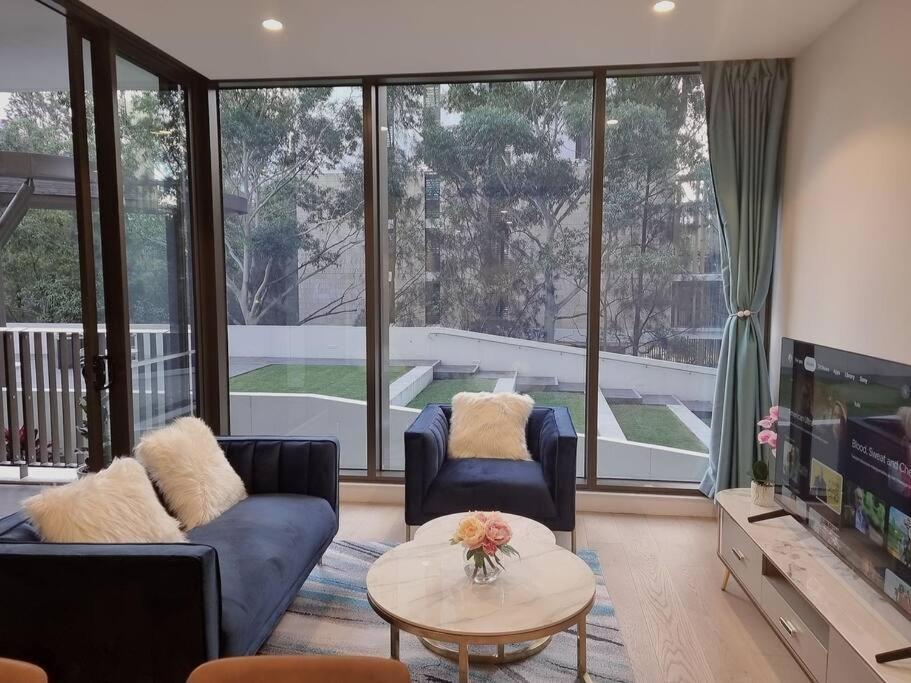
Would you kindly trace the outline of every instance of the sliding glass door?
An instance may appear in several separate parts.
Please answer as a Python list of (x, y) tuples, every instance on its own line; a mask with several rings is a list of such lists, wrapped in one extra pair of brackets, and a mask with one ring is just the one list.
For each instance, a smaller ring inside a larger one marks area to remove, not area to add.
[(17, 467), (0, 473), (16, 472), (18, 476), (36, 475), (38, 469), (75, 467), (87, 463), (96, 468), (109, 458), (110, 435), (103, 363), (98, 359), (104, 338), (103, 283), (96, 270), (97, 194), (91, 76), (90, 44), (58, 13), (33, 0), (11, 0), (4, 8), (4, 20), (0, 32), (0, 390), (0, 431), (3, 441), (0, 463)]
[(189, 195), (186, 92), (181, 86), (119, 55), (116, 59), (116, 94), (124, 224), (132, 396), (133, 442), (145, 432), (179, 417), (195, 413), (196, 373), (190, 194)]

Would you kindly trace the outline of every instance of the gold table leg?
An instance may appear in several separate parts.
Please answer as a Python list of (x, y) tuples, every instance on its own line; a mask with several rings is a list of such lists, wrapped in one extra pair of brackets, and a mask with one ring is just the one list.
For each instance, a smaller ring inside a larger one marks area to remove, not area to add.
[(725, 591), (729, 580), (731, 575), (731, 570), (725, 565), (725, 571), (722, 583), (721, 590)]
[(577, 670), (578, 678), (582, 680), (587, 680), (587, 635), (586, 631), (587, 623), (587, 615), (581, 618), (577, 627)]
[(390, 625), (390, 657), (394, 660), (399, 660), (399, 650), (400, 630), (394, 625)]
[(459, 646), (458, 666), (459, 670), (459, 683), (468, 683), (469, 669), (469, 659), (468, 644), (460, 641)]

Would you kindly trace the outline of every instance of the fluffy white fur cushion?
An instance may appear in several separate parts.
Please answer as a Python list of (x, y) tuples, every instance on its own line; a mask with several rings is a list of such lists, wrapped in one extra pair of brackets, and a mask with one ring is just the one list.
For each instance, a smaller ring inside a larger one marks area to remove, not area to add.
[(61, 487), (53, 487), (24, 501), (24, 507), (43, 540), (50, 542), (77, 543), (181, 543), (187, 541), (177, 521), (167, 513), (157, 496), (143, 466), (132, 458), (117, 458), (107, 469)]
[(176, 420), (166, 427), (145, 434), (135, 449), (136, 458), (144, 465), (151, 479), (158, 487), (169, 509), (180, 521), (185, 530), (190, 530), (214, 519), (247, 496), (243, 482), (228, 462), (209, 427), (200, 418), (184, 417)]
[(530, 460), (531, 456), (527, 448), (525, 435), (527, 422), (535, 402), (530, 396), (514, 393), (462, 392), (453, 396), (449, 443), (449, 456), (456, 458), (496, 458), (518, 460)]

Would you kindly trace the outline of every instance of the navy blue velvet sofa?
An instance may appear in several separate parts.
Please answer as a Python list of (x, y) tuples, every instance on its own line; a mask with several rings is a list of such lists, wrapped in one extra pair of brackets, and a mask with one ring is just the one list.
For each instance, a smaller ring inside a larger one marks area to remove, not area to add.
[(431, 404), (426, 406), (405, 433), (406, 506), (405, 521), (408, 526), (420, 525), (440, 516), (473, 510), (495, 510), (531, 518), (556, 531), (573, 532), (575, 527), (575, 503), (577, 436), (569, 411), (564, 407), (534, 407), (526, 428), (527, 444), (533, 460), (529, 461), (478, 458), (456, 459), (447, 457), (451, 405)]
[(256, 654), (338, 531), (338, 444), (335, 439), (230, 437), (218, 439), (228, 459), (245, 483), (249, 497), (206, 525), (190, 530), (188, 544), (54, 544), (41, 542), (22, 511), (0, 520), (0, 656), (28, 661), (44, 667), (53, 683), (184, 683), (194, 667), (213, 658)]

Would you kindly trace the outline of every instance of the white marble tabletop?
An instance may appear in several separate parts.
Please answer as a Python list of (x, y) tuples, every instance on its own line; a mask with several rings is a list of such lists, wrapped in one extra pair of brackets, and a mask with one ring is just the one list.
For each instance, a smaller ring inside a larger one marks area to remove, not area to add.
[(579, 614), (595, 596), (595, 577), (588, 565), (579, 557), (553, 543), (523, 542), (520, 547), (521, 559), (504, 558), (507, 569), (496, 582), (488, 585), (477, 585), (470, 582), (464, 571), (464, 552), (461, 546), (449, 544), (448, 540), (433, 542), (417, 540), (394, 547), (374, 562), (367, 574), (367, 593), (376, 606), (398, 620), (439, 633), (463, 637), (519, 634), (556, 625)]
[(748, 534), (778, 570), (809, 600), (824, 619), (833, 626), (883, 680), (892, 683), (911, 683), (911, 661), (906, 660), (887, 664), (877, 664), (874, 657), (877, 652), (911, 646), (911, 622), (886, 598), (874, 589), (792, 516), (749, 524), (747, 516), (770, 511), (751, 505), (749, 489), (730, 489), (718, 494), (717, 501)]
[[(556, 544), (555, 534), (549, 528), (538, 522), (522, 516), (506, 513), (499, 514), (511, 527), (513, 534), (512, 546), (517, 548), (521, 553), (521, 546), (527, 542)], [(421, 541), (430, 540), (435, 542), (446, 541), (450, 539), (454, 533), (460, 520), (469, 513), (456, 513), (434, 519), (419, 527), (414, 533), (414, 541)]]

